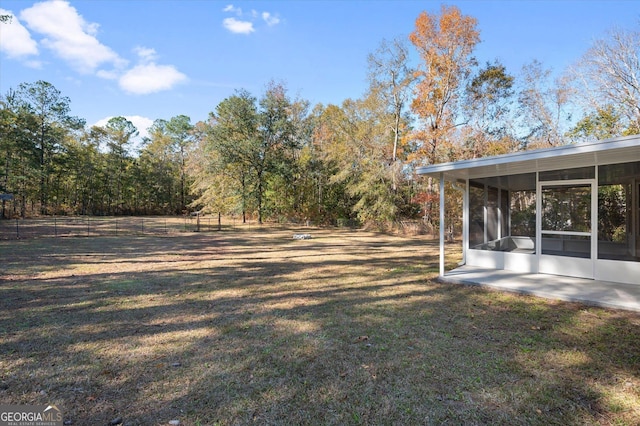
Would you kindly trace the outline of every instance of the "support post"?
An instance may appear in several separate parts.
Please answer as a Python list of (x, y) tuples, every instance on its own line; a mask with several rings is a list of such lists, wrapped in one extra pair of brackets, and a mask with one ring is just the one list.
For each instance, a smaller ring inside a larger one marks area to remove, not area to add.
[(440, 240), (439, 273), (440, 277), (443, 277), (445, 272), (445, 249), (444, 245), (445, 241), (445, 196), (444, 173), (440, 173), (440, 182), (439, 186), (440, 194), (440, 222), (439, 220), (440, 228)]
[(462, 233), (463, 231), (462, 264), (466, 264), (466, 259), (467, 251), (469, 248), (469, 209), (469, 179), (465, 179), (465, 184), (463, 196), (463, 224)]

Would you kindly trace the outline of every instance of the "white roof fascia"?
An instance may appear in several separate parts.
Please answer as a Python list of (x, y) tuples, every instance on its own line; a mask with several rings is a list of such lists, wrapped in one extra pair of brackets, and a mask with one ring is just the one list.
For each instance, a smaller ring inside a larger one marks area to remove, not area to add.
[(430, 165), (417, 168), (417, 174), (439, 178), (440, 173), (444, 173), (447, 180), (452, 180), (496, 176), (554, 170), (620, 162), (640, 161), (640, 135), (629, 136), (600, 141), (505, 154), (503, 155)]

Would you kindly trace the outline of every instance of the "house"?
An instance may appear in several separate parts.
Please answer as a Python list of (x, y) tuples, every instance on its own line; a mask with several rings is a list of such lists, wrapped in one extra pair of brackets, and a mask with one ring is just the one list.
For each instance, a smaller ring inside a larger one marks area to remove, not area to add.
[(640, 284), (640, 134), (590, 143), (585, 143), (433, 165), (418, 168), (418, 174), (438, 179), (440, 183), (440, 276), (444, 278), (444, 231), (445, 181), (455, 182), (463, 192), (463, 262), (467, 265), (498, 270), (506, 270), (524, 273), (551, 274), (629, 284)]

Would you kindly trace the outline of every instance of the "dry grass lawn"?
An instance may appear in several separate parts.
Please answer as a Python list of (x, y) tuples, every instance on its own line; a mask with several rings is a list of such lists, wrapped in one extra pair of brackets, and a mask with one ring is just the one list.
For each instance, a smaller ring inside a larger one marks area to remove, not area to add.
[[(68, 238), (0, 241), (2, 268), (0, 279), (0, 404), (55, 404), (62, 409), (69, 425), (107, 425), (119, 417), (124, 425), (165, 425), (176, 419), (183, 425), (292, 424), (498, 424), (531, 425), (640, 424), (640, 315), (476, 288), (435, 283), (438, 244), (424, 237), (402, 237), (334, 229), (257, 229), (135, 237)], [(311, 232), (312, 240), (292, 240), (294, 232)], [(449, 258), (456, 261), (455, 246)]]

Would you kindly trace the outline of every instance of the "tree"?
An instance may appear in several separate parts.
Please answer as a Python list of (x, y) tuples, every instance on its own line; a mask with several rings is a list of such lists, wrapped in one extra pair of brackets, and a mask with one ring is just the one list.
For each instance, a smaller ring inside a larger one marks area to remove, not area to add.
[(404, 206), (403, 191), (396, 191), (392, 183), (394, 178), (389, 163), (391, 157), (393, 134), (386, 125), (389, 121), (388, 113), (381, 97), (369, 96), (359, 100), (345, 100), (341, 107), (331, 105), (324, 110), (322, 141), (322, 154), (330, 175), (330, 184), (342, 186), (344, 194), (348, 196), (347, 206), (361, 222), (381, 228), (385, 228), (396, 220), (399, 212)]
[(522, 70), (521, 88), (518, 97), (520, 116), (522, 120), (521, 126), (527, 132), (521, 137), (523, 148), (553, 147), (565, 144), (565, 127), (571, 118), (570, 109), (573, 91), (566, 77), (557, 78), (551, 83), (551, 69), (545, 69), (539, 61), (535, 60), (529, 64), (525, 65)]
[(146, 171), (142, 177), (147, 178), (154, 176), (158, 179), (152, 179), (147, 190), (151, 190), (153, 198), (166, 209), (177, 213), (184, 212), (190, 200), (188, 200), (189, 176), (187, 172), (187, 159), (194, 145), (193, 126), (190, 122), (190, 117), (183, 115), (172, 117), (169, 121), (161, 119), (155, 120), (149, 131), (150, 137), (148, 143), (142, 151), (140, 157), (140, 166), (144, 167)]
[(340, 220), (352, 219), (354, 200), (346, 191), (346, 179), (334, 177), (350, 156), (347, 150), (344, 140), (344, 114), (341, 108), (335, 105), (324, 106), (319, 104), (314, 107), (310, 117), (311, 131), (309, 144), (302, 149), (300, 158), (303, 174), (307, 179), (307, 205), (305, 211), (316, 223), (335, 224)]
[(498, 62), (486, 64), (484, 68), (480, 69), (467, 86), (466, 91), (465, 113), (467, 117), (468, 134), (465, 138), (464, 148), (466, 152), (465, 157), (474, 158), (489, 155), (495, 155), (511, 151), (514, 147), (514, 141), (511, 120), (511, 105), (514, 93), (514, 77), (508, 74), (504, 66)]
[(21, 110), (23, 114), (27, 114), (31, 117), (24, 122), (25, 128), (30, 134), (37, 154), (39, 163), (40, 185), (39, 191), (40, 209), (42, 214), (47, 213), (48, 195), (48, 189), (52, 157), (59, 148), (66, 131), (83, 128), (84, 120), (69, 115), (70, 109), (70, 99), (62, 96), (60, 91), (49, 83), (41, 80), (31, 84), (24, 83), (20, 84), (15, 94), (16, 107)]
[(305, 192), (309, 188), (310, 176), (307, 176), (307, 172), (312, 172), (308, 169), (318, 163), (309, 156), (304, 157), (311, 154), (314, 117), (310, 115), (309, 110), (310, 103), (306, 100), (297, 98), (292, 101), (289, 110), (289, 114), (293, 129), (292, 142), (286, 152), (285, 160), (289, 171), (286, 175), (289, 179), (284, 181), (288, 188), (289, 197), (290, 201), (287, 206), (288, 210), (285, 214), (289, 217), (300, 219), (308, 221), (310, 217), (310, 211), (308, 203), (309, 198)]
[(477, 22), (475, 18), (463, 15), (456, 6), (449, 7), (442, 5), (440, 15), (433, 15), (423, 11), (416, 20), (415, 29), (408, 37), (416, 48), (422, 61), (415, 75), (418, 80), (416, 88), (416, 95), (411, 105), (412, 110), (421, 122), (421, 128), (416, 131), (414, 137), (422, 143), (418, 153), (430, 163), (436, 163), (439, 145), (457, 125), (458, 105), (462, 89), (476, 62), (472, 55), (474, 49), (479, 40), (479, 33), (476, 28)]
[(79, 138), (70, 140), (68, 152), (73, 158), (70, 173), (75, 181), (76, 200), (77, 200), (75, 213), (84, 214), (96, 214), (105, 212), (105, 195), (106, 189), (109, 185), (106, 178), (106, 155), (100, 151), (100, 145), (106, 136), (103, 128), (93, 127), (83, 133)]
[(240, 199), (243, 222), (246, 223), (246, 214), (250, 201), (250, 183), (249, 178), (257, 161), (260, 161), (258, 153), (260, 142), (258, 131), (258, 113), (255, 99), (247, 90), (240, 90), (230, 97), (222, 101), (210, 115), (206, 138), (207, 147), (203, 150), (208, 154), (209, 162), (207, 172), (210, 176), (214, 176), (225, 173), (234, 183), (235, 191), (240, 194)]
[(132, 160), (129, 151), (132, 142), (132, 138), (138, 135), (138, 131), (134, 124), (124, 117), (118, 116), (110, 119), (104, 127), (106, 133), (107, 151), (108, 160), (107, 165), (107, 180), (112, 183), (108, 189), (110, 196), (109, 206), (112, 213), (120, 214), (127, 212), (132, 212), (133, 206), (128, 191), (131, 187), (131, 173)]
[(577, 65), (572, 68), (572, 73), (576, 80), (581, 82), (583, 98), (592, 110), (604, 110), (609, 105), (615, 105), (624, 119), (624, 126), (627, 134), (640, 133), (640, 32), (616, 29), (609, 32), (608, 38), (596, 40)]
[[(212, 177), (221, 173), (233, 175), (232, 181), (236, 182), (237, 191), (241, 193), (243, 222), (249, 202), (254, 202), (258, 217), (258, 222), (262, 223), (265, 216), (266, 195), (284, 182), (285, 187), (290, 187), (294, 177), (296, 151), (300, 148), (299, 132), (296, 128), (296, 122), (299, 118), (300, 107), (291, 102), (282, 84), (270, 83), (264, 95), (259, 102), (245, 90), (239, 91), (234, 95), (222, 101), (210, 115), (206, 137), (209, 147), (203, 151), (208, 153)], [(277, 193), (272, 198), (287, 196), (287, 194)]]
[[(14, 213), (18, 202), (20, 203), (22, 216), (26, 215), (26, 200), (28, 195), (26, 191), (26, 184), (28, 180), (27, 174), (37, 169), (37, 162), (31, 145), (27, 140), (23, 125), (25, 117), (24, 112), (15, 108), (15, 92), (10, 90), (6, 97), (0, 100), (0, 193), (12, 193), (14, 197)], [(6, 218), (6, 200), (2, 199), (2, 218)]]
[(157, 119), (149, 129), (149, 136), (144, 147), (140, 152), (139, 163), (141, 170), (140, 178), (143, 182), (137, 182), (141, 193), (145, 199), (145, 211), (150, 210), (156, 212), (167, 212), (180, 213), (183, 209), (180, 193), (180, 163), (176, 156), (174, 142), (167, 131), (167, 120)]
[(191, 192), (196, 195), (196, 199), (190, 204), (191, 207), (199, 208), (208, 213), (218, 212), (219, 218), (221, 214), (234, 213), (238, 206), (242, 206), (242, 200), (237, 189), (236, 175), (233, 170), (233, 165), (226, 169), (220, 154), (209, 141), (208, 136), (210, 130), (208, 124), (199, 121), (194, 127), (194, 133), (196, 144), (193, 153), (188, 159), (187, 165), (191, 180)]
[(368, 59), (369, 69), (369, 90), (372, 95), (380, 97), (386, 110), (393, 119), (388, 125), (393, 133), (393, 146), (390, 162), (395, 163), (397, 159), (400, 140), (406, 127), (406, 122), (404, 121), (405, 107), (409, 99), (411, 86), (414, 80), (413, 71), (408, 64), (409, 53), (406, 45), (398, 38), (390, 42), (383, 40), (375, 53), (369, 55)]
[(90, 132), (83, 132), (80, 136), (70, 135), (64, 140), (63, 153), (55, 163), (54, 174), (55, 179), (50, 191), (54, 198), (54, 213), (59, 214), (94, 214), (95, 201), (99, 198), (96, 193), (98, 186), (98, 176), (102, 166), (101, 154), (91, 140), (89, 136)]
[[(418, 161), (429, 164), (452, 160), (451, 155), (455, 148), (451, 138), (452, 134), (462, 123), (458, 121), (461, 111), (459, 104), (467, 81), (476, 63), (473, 52), (480, 39), (476, 19), (462, 14), (456, 6), (449, 7), (442, 5), (439, 15), (422, 12), (416, 20), (415, 29), (408, 37), (416, 48), (421, 58), (421, 63), (415, 75), (418, 80), (411, 108), (419, 120), (418, 125), (412, 136), (418, 145), (414, 156)], [(435, 203), (433, 179), (428, 177), (424, 196), (425, 202), (424, 220), (428, 226), (433, 226), (432, 220)]]
[(193, 126), (190, 122), (190, 118), (185, 115), (178, 115), (170, 119), (166, 124), (165, 129), (171, 140), (173, 152), (177, 155), (177, 161), (179, 166), (180, 182), (180, 211), (184, 210), (187, 203), (186, 194), (186, 190), (188, 186), (186, 168), (187, 159), (189, 152), (193, 145)]
[(622, 116), (619, 109), (612, 105), (608, 105), (603, 108), (597, 108), (595, 112), (586, 115), (568, 132), (568, 136), (575, 140), (602, 140), (626, 134), (623, 123)]
[[(294, 106), (287, 94), (286, 87), (281, 83), (270, 82), (264, 95), (259, 102), (260, 107), (258, 117), (258, 133), (260, 140), (254, 161), (254, 167), (256, 182), (255, 190), (258, 213), (258, 222), (262, 223), (265, 204), (265, 194), (269, 181), (273, 180), (280, 181), (282, 190), (273, 194), (275, 199), (290, 198), (293, 194), (293, 187), (296, 165), (295, 158), (300, 147), (293, 115), (291, 114)], [(287, 207), (279, 211), (286, 214)]]

